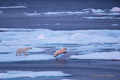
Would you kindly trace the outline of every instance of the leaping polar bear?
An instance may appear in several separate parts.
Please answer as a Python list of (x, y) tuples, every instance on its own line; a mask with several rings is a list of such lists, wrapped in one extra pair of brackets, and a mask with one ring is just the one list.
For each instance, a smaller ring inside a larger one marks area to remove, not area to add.
[(61, 50), (55, 52), (54, 57), (56, 57), (61, 54), (64, 53), (68, 53), (64, 50), (68, 50), (66, 48), (62, 48)]

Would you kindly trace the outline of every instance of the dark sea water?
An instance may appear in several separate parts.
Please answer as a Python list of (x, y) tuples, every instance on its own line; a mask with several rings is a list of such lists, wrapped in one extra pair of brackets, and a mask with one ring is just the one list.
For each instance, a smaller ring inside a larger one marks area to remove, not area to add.
[[(118, 0), (0, 0), (0, 7), (20, 6), (24, 6), (27, 8), (0, 8), (0, 11), (4, 12), (0, 14), (0, 28), (39, 28), (57, 30), (73, 30), (90, 29), (120, 29), (120, 25), (116, 26), (112, 26), (112, 24), (119, 24), (120, 22), (120, 20), (114, 18), (119, 18), (120, 16), (120, 15), (114, 16), (108, 16), (106, 17), (111, 17), (114, 19), (96, 19), (98, 20), (90, 19), (85, 19), (81, 17), (87, 17), (96, 16), (91, 13), (91, 11), (88, 13), (76, 14), (68, 15), (62, 14), (64, 15), (45, 15), (42, 13), (53, 12), (65, 12), (69, 11), (70, 12), (83, 11), (83, 9), (99, 9), (104, 10), (107, 12), (114, 7), (120, 7), (120, 1)], [(34, 12), (36, 12), (42, 14), (42, 15), (38, 16), (40, 15), (35, 16), (35, 15), (31, 17), (23, 13), (30, 13), (34, 14)], [(101, 17), (105, 17), (104, 15)], [(96, 17), (100, 17), (102, 16), (98, 16)], [(57, 25), (58, 24), (60, 25)]]

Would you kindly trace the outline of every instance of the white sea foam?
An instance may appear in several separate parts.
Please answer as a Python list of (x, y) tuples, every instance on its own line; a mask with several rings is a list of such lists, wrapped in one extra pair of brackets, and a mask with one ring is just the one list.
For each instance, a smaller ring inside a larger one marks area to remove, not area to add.
[(120, 52), (102, 52), (100, 53), (95, 53), (82, 55), (73, 55), (69, 58), (76, 59), (110, 59), (108, 60), (115, 59), (120, 60)]
[(109, 11), (114, 12), (120, 12), (120, 8), (118, 7), (114, 7)]
[(56, 59), (52, 56), (54, 55), (44, 54), (34, 54), (34, 53), (30, 55), (28, 53), (28, 56), (26, 56), (22, 54), (22, 56), (16, 56), (16, 53), (11, 53), (7, 54), (0, 54), (0, 62), (13, 62), (26, 61), (30, 61), (43, 60), (49, 60)]
[(0, 7), (1, 9), (12, 8), (28, 8), (25, 6), (10, 6), (6, 7)]
[(8, 71), (5, 73), (0, 73), (0, 79), (8, 79), (13, 78), (11, 79), (18, 78), (35, 78), (48, 77), (69, 77), (72, 75), (64, 73), (61, 71), (39, 71), (35, 72), (31, 71)]

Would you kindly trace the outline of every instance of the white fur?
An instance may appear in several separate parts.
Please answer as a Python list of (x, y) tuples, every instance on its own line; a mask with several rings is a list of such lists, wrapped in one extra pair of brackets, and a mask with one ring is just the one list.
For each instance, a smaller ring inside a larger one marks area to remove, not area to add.
[(68, 53), (64, 50), (66, 50), (66, 48), (62, 48), (61, 50), (55, 52), (54, 57), (56, 57), (61, 54), (64, 53)]
[(24, 55), (27, 56), (27, 51), (30, 49), (32, 49), (32, 47), (28, 47), (24, 48), (18, 48), (16, 54), (17, 57), (18, 55), (21, 56), (21, 52), (22, 53), (26, 54)]

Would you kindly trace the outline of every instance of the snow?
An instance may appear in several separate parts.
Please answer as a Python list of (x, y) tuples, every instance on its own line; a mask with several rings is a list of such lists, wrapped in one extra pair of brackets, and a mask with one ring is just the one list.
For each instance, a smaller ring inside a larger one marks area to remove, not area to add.
[(46, 39), (44, 34), (42, 34), (38, 36), (37, 39)]
[(70, 56), (70, 58), (75, 59), (110, 59), (108, 60), (115, 59), (120, 60), (120, 52), (99, 52), (90, 54), (80, 55), (74, 55)]
[(70, 77), (71, 75), (70, 74), (66, 74), (61, 71), (39, 71), (35, 72), (31, 71), (8, 71), (5, 73), (0, 73), (0, 79), (8, 79), (13, 78), (11, 79), (16, 78), (34, 78), (47, 77)]
[(34, 60), (32, 61), (41, 60), (49, 60), (56, 59), (52, 56), (54, 55), (44, 54), (35, 54), (33, 53), (29, 55), (28, 53), (28, 56), (26, 56), (22, 54), (22, 56), (16, 56), (16, 53), (10, 53), (8, 54), (0, 54), (0, 62), (14, 62), (25, 61), (29, 61)]
[(10, 6), (6, 7), (0, 7), (1, 9), (12, 8), (28, 8), (25, 6)]

